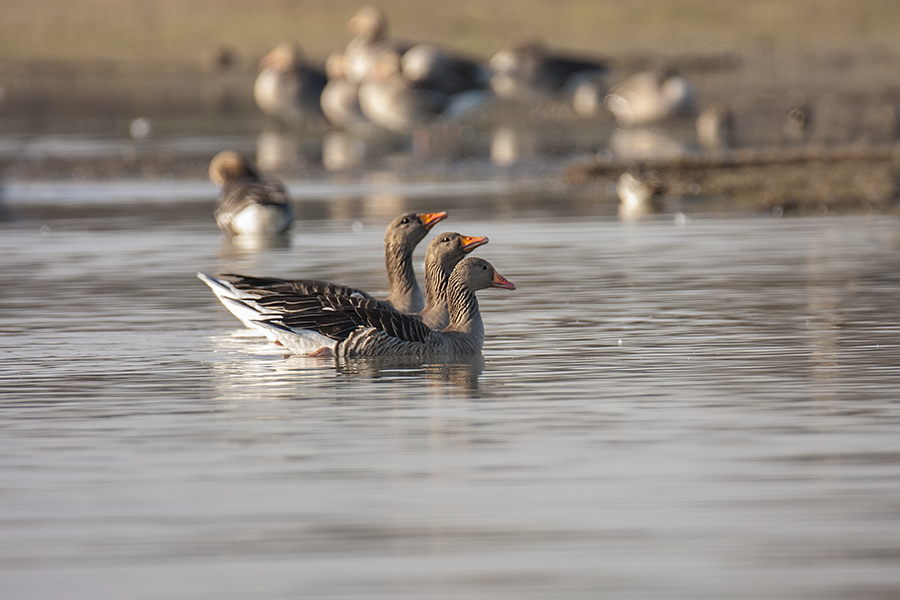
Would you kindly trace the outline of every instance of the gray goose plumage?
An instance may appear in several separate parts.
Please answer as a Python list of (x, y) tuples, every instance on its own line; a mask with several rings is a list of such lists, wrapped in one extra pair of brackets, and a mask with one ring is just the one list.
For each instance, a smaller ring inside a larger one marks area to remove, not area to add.
[(581, 79), (605, 75), (610, 69), (604, 61), (590, 57), (582, 57), (559, 52), (538, 41), (529, 41), (511, 48), (500, 50), (488, 61), (493, 72), (490, 83), (497, 96), (506, 100), (530, 102), (560, 93)]
[[(466, 236), (455, 232), (445, 232), (435, 237), (428, 246), (425, 259), (425, 307), (422, 311), (410, 314), (419, 319), (428, 327), (439, 330), (448, 326), (450, 321), (447, 297), (447, 285), (454, 268), (469, 252), (489, 242), (487, 237)], [(259, 298), (255, 303), (261, 314), (274, 312), (287, 314), (323, 305), (318, 301), (320, 295), (341, 296), (353, 295), (336, 291), (327, 291), (315, 293), (281, 293)], [(389, 303), (373, 301), (366, 306), (386, 311), (397, 311)]]
[(320, 121), (323, 117), (319, 99), (327, 82), (326, 74), (321, 70), (307, 64), (297, 46), (291, 43), (277, 45), (262, 61), (262, 68), (254, 83), (253, 93), (256, 104), (265, 115), (276, 118), (288, 124), (295, 124)]
[(387, 32), (388, 26), (386, 14), (379, 8), (372, 6), (362, 6), (348, 22), (348, 27), (354, 35), (344, 50), (346, 75), (350, 81), (359, 83), (368, 77), (378, 60), (379, 55), (387, 50), (401, 56), (414, 44), (397, 39), (389, 38)]
[(456, 266), (465, 256), (476, 248), (488, 243), (488, 237), (465, 236), (455, 232), (448, 232), (435, 237), (429, 245), (426, 255), (424, 279), (426, 306), (417, 314), (425, 325), (433, 329), (445, 329), (450, 322), (447, 293), (448, 282)]
[[(385, 260), (390, 290), (385, 302), (401, 312), (417, 312), (425, 308), (425, 299), (416, 279), (412, 257), (416, 247), (434, 225), (447, 217), (447, 213), (443, 211), (432, 213), (405, 213), (397, 216), (387, 227), (385, 237)], [(230, 274), (214, 278), (198, 272), (198, 277), (207, 284), (224, 306), (249, 328), (255, 328), (251, 321), (259, 316), (256, 312), (242, 309), (240, 304), (231, 301), (255, 301), (262, 297), (278, 294), (328, 294), (353, 295), (365, 298), (372, 298), (366, 291), (325, 281), (307, 279), (291, 280), (268, 277), (258, 277)]]
[(454, 268), (446, 286), (450, 325), (440, 331), (428, 327), (416, 317), (385, 309), (376, 301), (350, 296), (319, 296), (316, 303), (287, 315), (275, 315), (261, 318), (260, 325), (270, 331), (269, 335), (293, 352), (316, 355), (334, 355), (344, 357), (405, 356), (452, 356), (476, 354), (481, 351), (485, 335), (483, 322), (475, 294), (477, 290), (493, 287), (515, 290), (515, 285), (497, 272), (489, 262), (477, 257), (467, 257)]
[(473, 90), (486, 90), (490, 84), (490, 73), (487, 67), (478, 60), (432, 43), (419, 43), (407, 50), (401, 57), (401, 71), (404, 77), (419, 87), (430, 89), (450, 96)]
[(325, 66), (328, 81), (321, 93), (320, 104), (322, 111), (329, 123), (339, 128), (360, 131), (371, 129), (372, 125), (362, 112), (359, 102), (359, 83), (349, 79), (347, 75), (346, 58), (343, 53), (335, 52), (330, 55), (326, 61)]
[(693, 86), (675, 70), (670, 68), (659, 68), (635, 74), (613, 87), (604, 102), (622, 127), (632, 127), (656, 122), (673, 117), (693, 114), (695, 107), (695, 91)]
[(448, 96), (430, 89), (420, 88), (403, 76), (400, 70), (401, 56), (394, 51), (383, 51), (378, 55), (371, 71), (361, 83), (359, 89), (359, 102), (362, 112), (368, 120), (385, 129), (397, 134), (407, 134), (432, 122), (447, 109), (450, 101)]
[(233, 151), (222, 151), (212, 159), (209, 168), (209, 177), (221, 190), (214, 214), (217, 224), (222, 231), (230, 235), (243, 234), (258, 235), (285, 233), (293, 221), (293, 213), (287, 191), (279, 180), (262, 178), (257, 171), (245, 158)]

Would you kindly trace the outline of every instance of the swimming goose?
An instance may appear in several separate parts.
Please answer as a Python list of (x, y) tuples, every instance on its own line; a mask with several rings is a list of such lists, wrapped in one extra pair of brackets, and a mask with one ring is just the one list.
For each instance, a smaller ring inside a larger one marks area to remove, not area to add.
[(254, 98), (258, 107), (265, 114), (290, 124), (321, 120), (322, 116), (320, 98), (327, 81), (325, 73), (307, 64), (296, 45), (289, 43), (277, 45), (262, 61), (262, 69), (255, 82), (253, 90)]
[[(447, 300), (447, 284), (454, 268), (466, 255), (489, 241), (487, 237), (466, 236), (455, 232), (445, 232), (435, 237), (430, 243), (426, 252), (424, 281), (426, 307), (418, 313), (410, 313), (432, 329), (443, 329), (449, 325), (449, 312)], [(297, 293), (286, 292), (263, 297), (251, 303), (262, 312), (289, 313), (315, 305), (308, 296), (298, 299)], [(379, 308), (387, 311), (396, 310), (389, 303), (380, 303)], [(338, 291), (329, 291), (316, 294), (339, 295), (349, 295)], [(313, 295), (306, 291), (306, 296)], [(249, 302), (244, 298), (243, 303)], [(372, 303), (371, 307), (378, 306)]]
[[(447, 213), (443, 211), (434, 213), (405, 213), (398, 216), (388, 225), (385, 236), (385, 261), (389, 283), (389, 294), (385, 302), (401, 312), (416, 312), (425, 309), (425, 301), (415, 277), (412, 258), (415, 248), (433, 226), (447, 217)], [(240, 305), (227, 301), (231, 299), (255, 301), (261, 297), (281, 293), (354, 295), (365, 298), (372, 298), (365, 291), (342, 285), (318, 280), (290, 280), (267, 277), (258, 277), (229, 274), (216, 278), (198, 272), (198, 277), (208, 285), (220, 302), (249, 328), (256, 328), (250, 321), (257, 314), (241, 309)]]
[(457, 264), (476, 248), (488, 243), (489, 239), (485, 237), (465, 236), (455, 232), (447, 232), (435, 237), (429, 245), (426, 255), (424, 280), (426, 304), (425, 308), (418, 313), (424, 324), (433, 329), (445, 329), (450, 322), (447, 293), (447, 288), (450, 277)]
[(261, 178), (256, 169), (238, 153), (231, 151), (222, 151), (212, 159), (209, 168), (209, 177), (221, 190), (214, 214), (217, 223), (221, 230), (228, 234), (269, 235), (286, 232), (293, 220), (293, 213), (289, 197), (283, 184), (278, 180)]
[(489, 262), (477, 257), (467, 257), (454, 268), (447, 285), (447, 294), (450, 323), (442, 332), (430, 328), (415, 317), (384, 309), (376, 301), (350, 296), (320, 296), (318, 300), (323, 306), (299, 310), (294, 313), (262, 316), (258, 323), (286, 348), (296, 353), (324, 356), (333, 355), (344, 357), (389, 356), (452, 356), (478, 354), (481, 350), (485, 335), (483, 322), (475, 294), (477, 290), (493, 287), (515, 290), (515, 285), (497, 272)]
[(695, 94), (693, 86), (682, 76), (672, 69), (667, 68), (642, 72), (634, 75), (612, 88), (605, 100), (607, 106), (621, 126), (628, 127), (656, 122), (670, 117), (688, 114), (694, 112)]

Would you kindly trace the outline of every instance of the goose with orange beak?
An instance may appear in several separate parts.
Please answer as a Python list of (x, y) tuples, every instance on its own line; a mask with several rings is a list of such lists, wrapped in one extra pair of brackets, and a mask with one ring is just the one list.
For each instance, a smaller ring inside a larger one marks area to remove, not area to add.
[(484, 326), (475, 292), (492, 287), (513, 290), (517, 287), (496, 271), (490, 263), (482, 258), (469, 256), (457, 264), (447, 281), (448, 326), (442, 330), (432, 329), (413, 315), (404, 315), (384, 308), (379, 302), (353, 296), (323, 295), (318, 297), (319, 308), (308, 306), (294, 311), (269, 315), (261, 314), (258, 323), (272, 339), (294, 353), (322, 356), (361, 357), (389, 356), (450, 357), (480, 354), (485, 338)]
[[(419, 312), (425, 308), (425, 298), (415, 276), (413, 254), (416, 247), (434, 226), (448, 216), (446, 211), (427, 213), (406, 213), (399, 215), (388, 225), (385, 236), (385, 258), (389, 287), (389, 293), (385, 301), (396, 310), (403, 312)], [(214, 277), (198, 273), (198, 277), (207, 284), (222, 303), (249, 328), (256, 329), (250, 321), (259, 317), (258, 312), (242, 308), (242, 303), (251, 304), (263, 297), (286, 293), (312, 295), (323, 294), (338, 294), (372, 299), (370, 294), (358, 288), (319, 280), (303, 279), (285, 279), (270, 277), (259, 277), (230, 274)], [(241, 301), (236, 303), (228, 300)]]

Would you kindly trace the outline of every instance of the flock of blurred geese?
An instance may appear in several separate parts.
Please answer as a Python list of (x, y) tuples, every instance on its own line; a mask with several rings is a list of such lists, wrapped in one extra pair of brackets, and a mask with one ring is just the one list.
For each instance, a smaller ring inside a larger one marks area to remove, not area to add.
[[(387, 15), (375, 6), (364, 6), (348, 21), (353, 36), (343, 51), (329, 55), (322, 70), (306, 61), (301, 49), (291, 42), (278, 45), (263, 59), (262, 69), (254, 85), (254, 99), (263, 113), (289, 124), (323, 120), (333, 127), (358, 133), (380, 129), (404, 135), (440, 120), (452, 122), (491, 102), (506, 101), (537, 104), (548, 99), (567, 98), (576, 113), (587, 117), (607, 108), (624, 128), (694, 113), (696, 103), (694, 87), (675, 70), (664, 68), (638, 73), (608, 90), (606, 81), (611, 69), (603, 59), (563, 53), (534, 40), (500, 51), (486, 63), (455, 49), (428, 42), (410, 42), (389, 36)], [(704, 138), (715, 144), (721, 142), (713, 117), (722, 110), (707, 115)]]
[[(454, 131), (454, 126), (485, 114), (501, 114), (510, 106), (532, 108), (528, 115), (542, 115), (541, 107), (564, 105), (570, 114), (587, 118), (609, 113), (618, 125), (608, 140), (609, 151), (622, 160), (635, 161), (679, 159), (689, 152), (684, 141), (685, 123), (694, 134), (690, 147), (717, 154), (734, 147), (734, 119), (730, 109), (718, 103), (700, 107), (694, 85), (679, 72), (667, 66), (626, 74), (614, 71), (606, 60), (559, 50), (533, 40), (500, 50), (486, 62), (458, 50), (427, 41), (411, 42), (389, 35), (387, 14), (373, 6), (363, 6), (347, 22), (352, 36), (344, 49), (328, 56), (322, 68), (311, 63), (295, 43), (280, 43), (265, 56), (253, 88), (254, 100), (263, 114), (289, 128), (314, 125), (342, 135), (323, 140), (323, 162), (327, 168), (353, 165), (351, 155), (367, 140), (393, 136), (411, 141), (414, 152), (418, 140), (429, 145), (436, 130)], [(653, 212), (659, 186), (634, 169), (622, 174), (617, 186), (622, 216)], [(810, 108), (799, 93), (782, 119), (783, 138), (798, 144), (808, 140), (811, 120)], [(233, 220), (234, 204), (221, 206), (216, 216), (223, 230), (233, 235), (244, 226), (284, 230), (291, 220), (284, 214)], [(900, 128), (895, 107), (886, 104), (873, 113), (881, 139), (894, 143)], [(491, 161), (501, 165), (515, 162), (515, 140), (505, 140), (501, 126), (492, 140)], [(227, 164), (213, 161), (211, 177), (221, 185)], [(266, 171), (272, 166), (264, 162), (262, 136), (260, 138), (259, 165)], [(671, 134), (675, 123), (680, 137)]]

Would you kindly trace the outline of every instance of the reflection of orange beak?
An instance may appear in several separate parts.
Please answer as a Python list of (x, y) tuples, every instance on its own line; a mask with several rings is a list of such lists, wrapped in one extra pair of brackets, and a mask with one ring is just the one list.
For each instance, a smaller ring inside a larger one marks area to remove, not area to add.
[(437, 223), (447, 218), (448, 214), (445, 210), (440, 212), (432, 213), (418, 213), (417, 217), (424, 227), (429, 230)]
[(483, 236), (481, 237), (461, 236), (463, 247), (462, 246), (463, 251), (467, 253), (473, 250), (478, 247), (488, 243), (489, 239)]
[(515, 284), (508, 280), (497, 272), (495, 270), (494, 277), (492, 283), (492, 287), (495, 287), (512, 290), (516, 289)]

